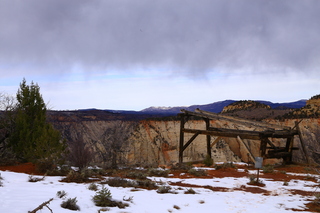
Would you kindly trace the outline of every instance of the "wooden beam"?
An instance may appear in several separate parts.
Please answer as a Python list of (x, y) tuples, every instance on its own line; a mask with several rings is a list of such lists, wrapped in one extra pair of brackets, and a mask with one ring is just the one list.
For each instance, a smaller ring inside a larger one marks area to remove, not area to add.
[(267, 137), (261, 137), (260, 150), (260, 157), (263, 157), (263, 159), (266, 155), (266, 151), (267, 147), (268, 139)]
[(221, 138), (221, 137), (217, 137), (210, 145), (211, 149)]
[(199, 132), (199, 134), (209, 135), (216, 136), (227, 137), (231, 137), (235, 138), (238, 136), (239, 136), (244, 139), (260, 140), (259, 132), (246, 131), (236, 130), (220, 129), (216, 128), (214, 129), (210, 128), (210, 130), (204, 130), (188, 129), (184, 128), (182, 131), (185, 133), (195, 133)]
[(182, 153), (193, 141), (200, 133), (201, 132), (196, 132), (189, 140), (183, 147), (182, 149)]
[(237, 138), (236, 138), (239, 143), (243, 145), (248, 154), (248, 155), (251, 159), (253, 163), (255, 163), (255, 159), (248, 146), (246, 146), (248, 145), (244, 143), (242, 139), (238, 136)]
[[(210, 135), (206, 135), (207, 145), (207, 156), (210, 157), (210, 160), (212, 156), (211, 155), (211, 147), (210, 145), (211, 137)], [(206, 130), (209, 130), (210, 126), (210, 121), (209, 119), (205, 119), (206, 125)]]
[(267, 142), (271, 147), (273, 149), (277, 149), (277, 148), (267, 137)]
[(195, 108), (195, 112), (199, 113), (200, 115), (197, 116), (203, 115), (201, 116), (209, 116), (212, 118), (216, 119), (220, 119), (227, 120), (232, 122), (241, 123), (247, 125), (259, 127), (261, 128), (274, 129), (278, 128), (279, 129), (287, 129), (287, 130), (291, 129), (290, 127), (282, 126), (274, 124), (272, 124), (256, 121), (239, 118), (237, 118), (220, 114), (218, 114), (211, 112), (201, 110), (197, 108), (196, 110)]
[(185, 124), (185, 116), (184, 114), (180, 114), (180, 132), (179, 147), (179, 163), (182, 163), (183, 161), (183, 154), (184, 138), (184, 131), (183, 131)]

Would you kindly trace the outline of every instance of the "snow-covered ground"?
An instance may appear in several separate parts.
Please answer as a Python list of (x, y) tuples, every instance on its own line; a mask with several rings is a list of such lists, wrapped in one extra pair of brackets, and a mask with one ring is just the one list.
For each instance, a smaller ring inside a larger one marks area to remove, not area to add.
[[(224, 187), (229, 188), (227, 192), (214, 191), (204, 188), (192, 188), (198, 193), (194, 194), (184, 194), (187, 188), (176, 186), (171, 186), (176, 193), (164, 194), (160, 194), (153, 190), (138, 189), (137, 191), (132, 188), (112, 187), (105, 185), (111, 191), (113, 199), (125, 202), (123, 198), (127, 199), (132, 196), (132, 200), (127, 208), (123, 209), (116, 207), (110, 207), (108, 212), (114, 212), (153, 213), (176, 212), (192, 213), (199, 212), (256, 213), (295, 212), (291, 208), (303, 210), (308, 198), (314, 198), (304, 196), (291, 194), (289, 190), (294, 189), (309, 191), (314, 191), (316, 183), (309, 181), (298, 180), (290, 181), (288, 186), (283, 186), (283, 182), (262, 179), (266, 186), (261, 188), (271, 192), (270, 195), (233, 190), (247, 184), (249, 178), (236, 178), (232, 177), (205, 179), (187, 179), (148, 177), (152, 180), (161, 181), (165, 184), (179, 182), (201, 186)], [(0, 171), (3, 186), (0, 189), (0, 213), (26, 213), (34, 209), (44, 202), (54, 198), (48, 205), (53, 213), (69, 213), (73, 211), (61, 207), (60, 204), (68, 198), (77, 198), (80, 212), (91, 213), (97, 213), (101, 207), (95, 206), (92, 198), (96, 192), (88, 189), (89, 183), (83, 184), (58, 182), (63, 177), (47, 177), (42, 181), (33, 183), (28, 181), (30, 175), (6, 171)], [(64, 190), (67, 194), (65, 200), (61, 199), (56, 196), (57, 192)], [(50, 213), (49, 209), (45, 207), (37, 213)]]

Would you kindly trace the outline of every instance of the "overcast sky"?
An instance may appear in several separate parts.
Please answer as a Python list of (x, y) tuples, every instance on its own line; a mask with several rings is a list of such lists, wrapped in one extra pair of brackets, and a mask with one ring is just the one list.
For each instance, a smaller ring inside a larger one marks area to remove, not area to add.
[(38, 84), (45, 101), (53, 109), (59, 110), (91, 108), (108, 109), (141, 110), (150, 106), (186, 106), (196, 104), (206, 104), (227, 99), (242, 100), (267, 100), (275, 102), (288, 102), (309, 98), (320, 93), (320, 0), (314, 0), (178, 0), (163, 0), (159, 1), (143, 0), (0, 0), (0, 92), (15, 94), (24, 76), (29, 84), (32, 80)]

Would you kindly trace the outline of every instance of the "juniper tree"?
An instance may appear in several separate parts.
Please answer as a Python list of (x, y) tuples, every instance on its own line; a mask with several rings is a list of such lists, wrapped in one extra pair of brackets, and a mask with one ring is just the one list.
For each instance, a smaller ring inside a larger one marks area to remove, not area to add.
[(64, 144), (60, 142), (60, 133), (52, 127), (53, 126), (46, 121), (46, 113), (47, 109), (41, 94), (40, 93), (40, 87), (32, 82), (31, 85), (27, 85), (25, 79), (21, 82), (16, 97), (17, 103), (14, 132), (12, 134), (10, 142), (14, 151), (19, 158), (25, 161), (38, 162), (36, 161), (55, 157), (63, 152), (65, 148)]

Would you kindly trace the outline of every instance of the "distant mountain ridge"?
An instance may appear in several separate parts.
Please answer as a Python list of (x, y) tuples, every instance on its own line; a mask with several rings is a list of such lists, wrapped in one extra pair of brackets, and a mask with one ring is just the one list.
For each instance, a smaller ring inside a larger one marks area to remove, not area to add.
[[(190, 111), (194, 111), (197, 108), (201, 108), (199, 109), (203, 110), (216, 113), (220, 113), (223, 109), (226, 105), (227, 106), (232, 103), (238, 101), (236, 100), (223, 100), (225, 101), (220, 101), (209, 104), (201, 105), (194, 105), (183, 107), (184, 106), (176, 107), (150, 107), (139, 111), (140, 113), (161, 114), (175, 114), (179, 113), (181, 109), (185, 109)], [(273, 109), (289, 108), (296, 109), (300, 108), (305, 106), (307, 101), (306, 99), (304, 99), (297, 101), (293, 102), (281, 103), (275, 103), (268, 101), (261, 100), (257, 100), (257, 103), (258, 102), (268, 105)]]

